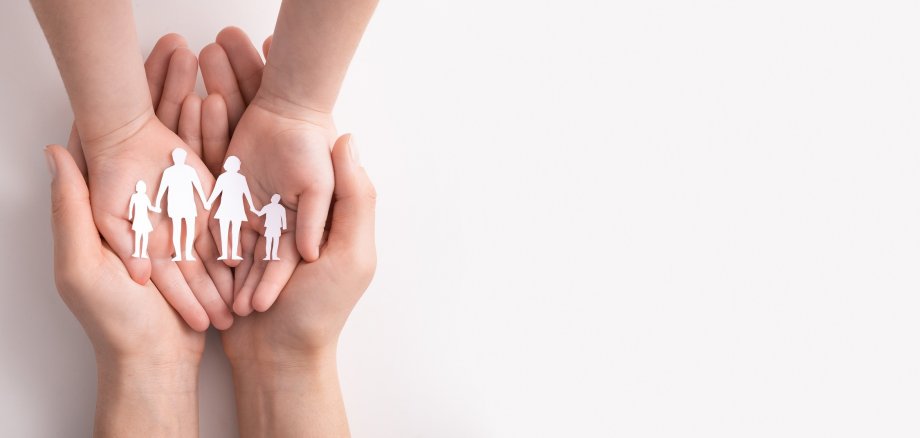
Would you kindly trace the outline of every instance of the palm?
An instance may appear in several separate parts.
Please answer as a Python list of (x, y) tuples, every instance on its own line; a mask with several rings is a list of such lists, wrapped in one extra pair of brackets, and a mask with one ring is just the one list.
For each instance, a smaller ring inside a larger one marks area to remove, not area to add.
[[(119, 227), (124, 230), (123, 234), (130, 237), (127, 218), (127, 201), (134, 192), (135, 183), (141, 179), (147, 184), (147, 195), (153, 203), (163, 170), (173, 164), (170, 157), (171, 152), (178, 147), (187, 147), (183, 141), (174, 133), (157, 121), (151, 120), (142, 130), (101, 158), (89, 160), (88, 165), (91, 197), (94, 215), (100, 226), (109, 229)], [(157, 214), (151, 212), (150, 217), (155, 229), (150, 233), (150, 257), (156, 262), (170, 259), (173, 251), (170, 220), (165, 213)], [(213, 185), (213, 178), (198, 157), (190, 154), (187, 162), (198, 171), (203, 186), (208, 192)], [(196, 224), (196, 234), (205, 229), (207, 224), (203, 214), (199, 214)], [(120, 252), (121, 248), (115, 250)]]
[(103, 312), (85, 312), (85, 317), (96, 318), (98, 321), (84, 321), (86, 327), (101, 327), (102, 334), (109, 338), (107, 344), (119, 351), (112, 352), (127, 357), (159, 355), (169, 358), (176, 351), (200, 355), (204, 347), (204, 335), (189, 328), (164, 299), (157, 289), (149, 283), (143, 286), (139, 285), (129, 277), (121, 262), (109, 247), (105, 246), (101, 251), (99, 263), (93, 264), (99, 268), (93, 271), (93, 283), (89, 290), (98, 291), (115, 291), (119, 293), (106, 293), (93, 300), (92, 305), (106, 307)]
[(250, 175), (252, 195), (261, 202), (266, 202), (273, 193), (282, 195), (282, 202), (294, 212), (297, 208), (297, 201), (301, 193), (317, 185), (332, 185), (333, 173), (329, 154), (331, 143), (336, 133), (329, 120), (326, 126), (283, 117), (262, 107), (256, 101), (245, 111), (229, 145), (228, 154), (238, 156)]
[[(279, 254), (281, 262), (264, 262), (265, 244), (261, 220), (251, 216), (242, 233), (244, 263), (237, 271), (238, 302), (243, 297), (241, 304), (234, 307), (244, 314), (249, 312), (251, 297), (265, 295), (273, 298), (255, 298), (257, 302), (268, 301), (256, 307), (264, 310), (283, 285), (287, 282), (300, 258), (315, 260), (325, 224), (334, 178), (330, 155), (330, 147), (335, 138), (335, 130), (330, 117), (313, 122), (286, 117), (268, 109), (257, 98), (246, 110), (233, 133), (227, 154), (238, 157), (242, 163), (240, 172), (247, 177), (256, 209), (268, 203), (273, 194), (279, 194), (288, 214), (286, 237), (281, 237)], [(267, 291), (256, 293), (257, 286)]]
[[(199, 213), (195, 221), (195, 244), (192, 251), (197, 261), (171, 262), (173, 252), (172, 221), (166, 216), (165, 203), (159, 207), (164, 208), (161, 214), (149, 213), (153, 229), (149, 237), (149, 261), (131, 256), (134, 250), (133, 235), (128, 217), (128, 202), (139, 179), (147, 184), (147, 196), (155, 203), (156, 192), (164, 169), (172, 165), (171, 152), (176, 148), (189, 148), (180, 138), (158, 120), (151, 117), (137, 132), (119, 144), (87, 157), (87, 165), (93, 213), (97, 226), (115, 254), (121, 258), (132, 278), (144, 284), (148, 273), (156, 286), (183, 317), (201, 331), (208, 326), (208, 314), (215, 316), (221, 307), (220, 291), (229, 302), (230, 289), (219, 291), (209, 276), (209, 271), (219, 275), (213, 266), (205, 267), (201, 260), (213, 260), (213, 244), (207, 233), (207, 215), (198, 201)], [(195, 168), (206, 194), (213, 188), (214, 180), (196, 153), (188, 153), (187, 164)], [(221, 325), (229, 325), (226, 317), (219, 321)], [(206, 309), (202, 309), (198, 302), (205, 303)], [(184, 249), (187, 243), (182, 238), (181, 243)]]
[(369, 282), (369, 276), (351, 275), (336, 277), (333, 273), (340, 271), (336, 266), (350, 266), (333, 256), (325, 256), (312, 264), (301, 262), (295, 270), (289, 284), (278, 298), (278, 302), (269, 311), (254, 314), (239, 320), (228, 330), (222, 333), (224, 348), (230, 358), (251, 355), (255, 352), (263, 352), (283, 357), (307, 350), (313, 351), (333, 345), (351, 310), (357, 302)]

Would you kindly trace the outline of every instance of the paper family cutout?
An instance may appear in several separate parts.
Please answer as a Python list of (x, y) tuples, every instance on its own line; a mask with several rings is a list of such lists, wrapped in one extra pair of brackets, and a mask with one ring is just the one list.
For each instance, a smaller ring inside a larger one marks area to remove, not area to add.
[(185, 260), (195, 260), (192, 255), (197, 207), (195, 201), (196, 191), (206, 210), (210, 210), (215, 200), (220, 197), (221, 201), (214, 218), (219, 221), (221, 241), (221, 254), (218, 260), (227, 260), (228, 235), (232, 230), (231, 259), (244, 260), (238, 255), (239, 233), (243, 221), (248, 221), (242, 198), (247, 201), (250, 211), (260, 217), (265, 216), (266, 260), (280, 260), (278, 253), (281, 231), (287, 229), (286, 210), (280, 203), (280, 195), (274, 194), (270, 202), (259, 211), (255, 208), (246, 178), (239, 173), (240, 161), (236, 156), (229, 156), (224, 163), (224, 172), (217, 179), (211, 197), (206, 197), (196, 171), (184, 162), (187, 156), (186, 150), (177, 148), (172, 151), (173, 165), (164, 170), (154, 204), (146, 194), (146, 185), (144, 181), (138, 181), (129, 203), (128, 219), (133, 221), (131, 229), (135, 232), (135, 250), (132, 257), (148, 258), (147, 249), (149, 234), (153, 229), (148, 212), (161, 213), (160, 204), (165, 193), (167, 200), (167, 214), (172, 220), (172, 239), (175, 252), (174, 261), (182, 261), (181, 234), (183, 220), (186, 227)]

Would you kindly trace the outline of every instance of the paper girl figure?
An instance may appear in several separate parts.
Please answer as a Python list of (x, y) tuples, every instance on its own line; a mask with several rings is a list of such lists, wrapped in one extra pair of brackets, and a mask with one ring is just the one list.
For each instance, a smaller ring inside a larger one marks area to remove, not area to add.
[(281, 198), (279, 194), (274, 194), (271, 198), (271, 203), (264, 206), (261, 210), (255, 213), (260, 217), (265, 215), (265, 233), (264, 235), (266, 239), (265, 256), (262, 260), (281, 260), (278, 256), (278, 249), (280, 238), (281, 230), (287, 230), (286, 217), (286, 211), (283, 205), (279, 203)]
[(213, 192), (204, 207), (209, 210), (217, 197), (221, 195), (221, 203), (214, 217), (219, 221), (221, 240), (221, 255), (217, 260), (227, 260), (227, 246), (228, 229), (232, 224), (232, 260), (243, 260), (238, 254), (239, 233), (242, 222), (247, 220), (246, 212), (242, 201), (244, 197), (248, 203), (251, 211), (256, 211), (252, 201), (250, 190), (245, 177), (238, 172), (240, 168), (240, 160), (234, 156), (229, 156), (226, 160), (224, 166), (225, 172), (217, 178)]
[(136, 193), (132, 194), (130, 199), (128, 219), (132, 221), (132, 229), (135, 233), (135, 240), (133, 257), (149, 258), (147, 253), (149, 234), (153, 228), (148, 215), (148, 211), (159, 213), (160, 209), (152, 205), (150, 200), (146, 193), (146, 186), (145, 182), (141, 180), (136, 183)]

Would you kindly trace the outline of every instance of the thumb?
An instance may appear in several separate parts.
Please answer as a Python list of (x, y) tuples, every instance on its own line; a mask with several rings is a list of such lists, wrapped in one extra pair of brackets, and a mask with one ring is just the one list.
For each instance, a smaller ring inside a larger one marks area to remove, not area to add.
[(354, 139), (349, 133), (338, 139), (333, 149), (333, 161), (335, 180), (333, 213), (328, 243), (329, 249), (374, 253), (374, 235), (376, 192), (364, 169), (360, 164)]
[(101, 241), (92, 216), (87, 186), (80, 170), (70, 153), (59, 145), (51, 145), (44, 149), (52, 178), (51, 189), (51, 209), (55, 264), (57, 268), (79, 263), (83, 265), (99, 254), (98, 250), (101, 246)]

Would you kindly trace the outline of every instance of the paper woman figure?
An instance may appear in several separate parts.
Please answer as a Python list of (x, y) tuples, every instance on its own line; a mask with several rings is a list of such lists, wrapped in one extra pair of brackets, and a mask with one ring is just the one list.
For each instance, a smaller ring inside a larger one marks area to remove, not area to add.
[(146, 193), (146, 186), (145, 182), (141, 180), (136, 183), (136, 193), (132, 194), (130, 199), (128, 219), (132, 221), (132, 229), (135, 233), (135, 250), (132, 256), (146, 259), (149, 258), (147, 250), (148, 246), (149, 233), (153, 230), (152, 224), (148, 215), (148, 211), (160, 213), (160, 209), (152, 205), (150, 200)]
[(264, 235), (266, 240), (265, 253), (263, 260), (281, 260), (278, 256), (278, 248), (282, 229), (287, 230), (286, 217), (286, 211), (283, 205), (279, 203), (281, 198), (279, 194), (274, 194), (271, 198), (271, 203), (266, 205), (256, 213), (260, 217), (264, 215), (266, 216), (264, 227), (266, 231)]
[(242, 198), (245, 198), (249, 205), (251, 211), (256, 211), (252, 201), (251, 194), (245, 176), (239, 173), (240, 161), (236, 156), (228, 156), (225, 162), (224, 167), (225, 172), (218, 177), (213, 191), (205, 206), (209, 211), (217, 196), (222, 198), (215, 217), (219, 222), (221, 241), (221, 255), (217, 260), (227, 260), (227, 244), (228, 230), (232, 225), (232, 260), (243, 260), (238, 254), (239, 233), (242, 222), (248, 220)]

